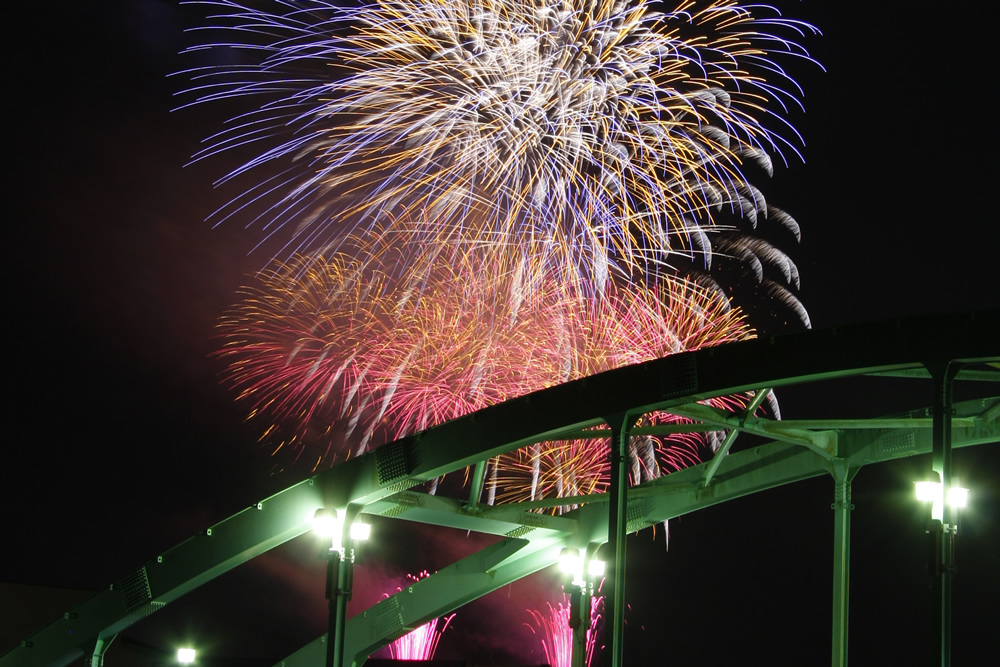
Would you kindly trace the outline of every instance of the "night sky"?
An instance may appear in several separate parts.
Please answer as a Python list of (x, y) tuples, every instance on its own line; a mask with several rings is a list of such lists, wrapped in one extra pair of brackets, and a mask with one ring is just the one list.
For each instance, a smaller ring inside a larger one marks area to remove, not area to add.
[[(233, 157), (184, 166), (234, 105), (171, 111), (186, 80), (168, 75), (192, 64), (176, 54), (193, 40), (183, 29), (197, 25), (201, 10), (166, 0), (107, 0), (100, 2), (21, 3), (9, 25), (23, 40), (9, 51), (8, 120), (8, 257), (13, 277), (7, 328), (8, 407), (1, 504), (8, 542), (0, 557), (0, 582), (96, 591), (170, 546), (310, 474), (306, 467), (276, 471), (244, 409), (219, 382), (215, 323), (247, 276), (269, 259), (250, 252), (258, 236), (235, 223), (212, 229), (206, 218), (239, 190), (213, 189), (212, 181), (233, 165)], [(806, 140), (805, 163), (782, 168), (760, 189), (802, 226), (802, 243), (791, 251), (802, 275), (801, 297), (816, 328), (914, 315), (998, 307), (995, 161), (989, 133), (991, 67), (983, 3), (966, 3), (960, 16), (929, 2), (838, 3), (783, 1), (782, 10), (820, 26), (824, 36), (802, 40), (827, 69), (801, 68), (807, 113), (793, 119)], [(770, 664), (822, 664), (829, 661), (833, 484), (818, 479), (702, 511), (671, 523), (670, 549), (648, 532), (630, 538), (626, 659), (631, 664), (753, 664), (762, 653)], [(931, 465), (928, 459), (909, 459), (862, 470), (854, 484), (851, 663), (861, 665), (921, 660), (930, 643), (930, 594), (924, 559), (923, 510), (911, 501), (912, 481)], [(132, 641), (168, 648), (179, 639), (197, 642), (216, 656), (248, 665), (271, 665), (325, 631), (324, 566), (306, 537), (230, 573), (125, 631)], [(973, 505), (963, 518), (955, 593), (954, 663), (974, 665), (993, 643), (977, 618), (1000, 586), (993, 560), (1000, 547), (1000, 453), (994, 445), (955, 453), (956, 472), (973, 491)], [(523, 611), (556, 599), (554, 578), (543, 574), (462, 609), (441, 644), (439, 657), (502, 663), (541, 662)], [(357, 602), (370, 604), (416, 570), (442, 568), (484, 540), (380, 521), (369, 562), (359, 570)], [(780, 395), (785, 418), (873, 416), (929, 405), (929, 396), (887, 391), (874, 381)], [(24, 600), (0, 600), (10, 644), (63, 612)], [(419, 563), (412, 556), (417, 538), (427, 551)]]

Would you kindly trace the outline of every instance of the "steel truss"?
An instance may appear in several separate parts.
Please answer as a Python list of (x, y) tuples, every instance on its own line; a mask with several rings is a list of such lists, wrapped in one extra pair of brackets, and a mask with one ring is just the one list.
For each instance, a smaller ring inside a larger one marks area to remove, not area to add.
[[(0, 657), (0, 667), (65, 665), (86, 655), (98, 664), (108, 641), (125, 628), (221, 574), (309, 530), (315, 509), (325, 507), (496, 535), (504, 539), (435, 573), (346, 621), (345, 664), (361, 665), (368, 655), (421, 624), (455, 610), (470, 601), (555, 563), (564, 546), (592, 555), (605, 542), (613, 558), (609, 604), (614, 611), (624, 583), (624, 535), (708, 506), (807, 478), (830, 474), (835, 484), (834, 578), (832, 647), (833, 665), (846, 665), (850, 481), (863, 465), (931, 452), (946, 484), (950, 483), (950, 448), (1000, 442), (1000, 395), (952, 405), (950, 383), (955, 378), (1000, 383), (1000, 310), (962, 316), (919, 318), (777, 336), (681, 354), (575, 381), (497, 405), (385, 446), (368, 455), (345, 462), (286, 489), (217, 524), (147, 562)], [(612, 438), (612, 454), (620, 443), (672, 427), (634, 427), (637, 418), (656, 409), (695, 420), (688, 429), (729, 433), (713, 460), (634, 486), (613, 483), (610, 493), (491, 506), (478, 503), (486, 460), (535, 443), (585, 437)], [(753, 416), (755, 404), (736, 412), (704, 405), (706, 399), (750, 392), (758, 403), (771, 388), (870, 374), (907, 375), (935, 382), (935, 405), (928, 409), (881, 419), (775, 420)], [(469, 499), (442, 498), (413, 490), (424, 483), (470, 466), (475, 470)], [(280, 664), (287, 667), (324, 665), (325, 635), (296, 651)], [(732, 453), (729, 448), (741, 432), (764, 437), (763, 444)], [(617, 626), (609, 643), (612, 663), (621, 664), (621, 639)], [(562, 515), (538, 513), (539, 508), (578, 505)]]

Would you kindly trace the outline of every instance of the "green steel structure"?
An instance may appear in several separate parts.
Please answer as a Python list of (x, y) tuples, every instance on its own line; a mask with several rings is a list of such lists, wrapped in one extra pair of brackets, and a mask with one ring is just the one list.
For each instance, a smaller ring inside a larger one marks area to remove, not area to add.
[[(1000, 358), (1000, 309), (959, 316), (918, 318), (776, 336), (677, 355), (589, 377), (506, 402), (387, 445), (318, 474), (216, 524), (139, 567), (0, 657), (0, 667), (64, 665), (85, 659), (98, 666), (107, 643), (125, 628), (215, 577), (307, 531), (317, 508), (330, 508), (504, 536), (502, 540), (433, 574), (340, 624), (344, 665), (363, 665), (368, 655), (415, 627), (556, 562), (562, 549), (571, 546), (590, 558), (602, 544), (609, 563), (607, 598), (607, 663), (622, 664), (622, 604), (616, 592), (623, 590), (626, 568), (625, 535), (705, 507), (822, 474), (833, 478), (835, 517), (831, 664), (847, 665), (847, 638), (851, 479), (865, 465), (920, 454), (933, 454), (933, 466), (947, 489), (951, 480), (951, 448), (1000, 442)], [(903, 375), (934, 384), (934, 404), (925, 410), (885, 418), (779, 421), (753, 416), (755, 404), (737, 412), (706, 406), (704, 399), (752, 391), (758, 403), (771, 388), (871, 374)], [(611, 437), (612, 481), (608, 494), (489, 506), (478, 503), (486, 460), (530, 444), (572, 438)], [(727, 437), (713, 460), (636, 486), (628, 486), (625, 471), (630, 438), (671, 427), (635, 427), (638, 417), (656, 409), (695, 420), (688, 430), (727, 431)], [(950, 663), (950, 572), (945, 538), (934, 612), (940, 630), (933, 664)], [(438, 497), (413, 490), (422, 483), (467, 467), (475, 469), (469, 498)], [(284, 667), (323, 665), (326, 654), (326, 635), (288, 655)], [(989, 397), (953, 404), (951, 386), (956, 379), (981, 381)], [(760, 443), (731, 453), (732, 441), (741, 433), (755, 434)], [(544, 514), (539, 509), (572, 503), (578, 509), (559, 515)], [(946, 510), (944, 536), (951, 520)]]

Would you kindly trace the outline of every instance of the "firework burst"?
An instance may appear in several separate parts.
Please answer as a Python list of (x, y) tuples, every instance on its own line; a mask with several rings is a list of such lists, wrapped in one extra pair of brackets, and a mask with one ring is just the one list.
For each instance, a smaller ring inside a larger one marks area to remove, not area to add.
[[(388, 645), (389, 654), (392, 660), (402, 660), (427, 661), (433, 659), (442, 636), (455, 615), (454, 613), (444, 617), (434, 619), (414, 629)], [(417, 575), (408, 574), (407, 579), (412, 583), (431, 575), (426, 570)], [(397, 588), (397, 592), (401, 592), (402, 588)]]
[(193, 104), (236, 96), (259, 99), (257, 109), (235, 119), (198, 158), (248, 144), (259, 145), (258, 155), (227, 177), (258, 171), (268, 177), (232, 204), (222, 217), (255, 203), (268, 236), (285, 227), (286, 252), (332, 252), (350, 232), (370, 229), (372, 222), (388, 215), (423, 223), (401, 230), (422, 242), (460, 243), (473, 239), (507, 250), (512, 265), (526, 257), (572, 272), (599, 289), (616, 267), (627, 273), (679, 250), (711, 255), (711, 211), (727, 204), (753, 217), (760, 208), (742, 169), (747, 161), (760, 162), (770, 172), (770, 156), (796, 150), (797, 134), (781, 117), (789, 105), (798, 105), (799, 89), (780, 63), (809, 56), (795, 40), (815, 29), (763, 5), (742, 6), (729, 0), (680, 1), (674, 10), (658, 11), (646, 0), (388, 0), (347, 9), (323, 0), (276, 4), (275, 12), (252, 9), (232, 0), (215, 0), (217, 27), (226, 31), (224, 40), (194, 49), (234, 49), (227, 63), (191, 70)]
[[(496, 297), (514, 289), (517, 277), (492, 270), (473, 252), (439, 263), (419, 293), (409, 280), (395, 280), (371, 263), (339, 257), (329, 261), (311, 257), (276, 265), (244, 292), (244, 300), (223, 317), (220, 327), (225, 344), (219, 355), (229, 363), (224, 378), (251, 407), (251, 416), (271, 420), (265, 436), (280, 432), (301, 451), (304, 440), (327, 442), (316, 463), (338, 452), (363, 452), (372, 445), (405, 436), (493, 404), (577, 378), (671, 354), (753, 337), (738, 311), (720, 297), (681, 280), (660, 278), (649, 286), (608, 284), (597, 302), (555, 280), (541, 281), (530, 296), (516, 301)], [(582, 444), (564, 443), (547, 450), (545, 459), (567, 495), (595, 490), (600, 482), (584, 473), (595, 465), (594, 453)], [(557, 473), (570, 464), (581, 473), (575, 478)], [(541, 459), (531, 463), (540, 472)]]
[[(570, 626), (570, 602), (565, 599), (554, 607), (548, 603), (548, 615), (536, 610), (527, 610), (533, 623), (525, 624), (541, 641), (546, 662), (553, 667), (572, 667), (573, 631)], [(602, 619), (603, 597), (591, 597), (590, 602), (590, 626), (586, 631), (585, 654), (584, 664), (589, 666), (593, 664), (599, 631)]]

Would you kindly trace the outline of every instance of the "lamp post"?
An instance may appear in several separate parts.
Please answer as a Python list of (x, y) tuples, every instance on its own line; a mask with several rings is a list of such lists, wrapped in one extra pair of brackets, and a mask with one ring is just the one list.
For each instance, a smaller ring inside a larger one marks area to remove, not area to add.
[[(330, 546), (320, 555), (327, 561), (326, 582), (326, 597), (328, 601), (328, 622), (326, 667), (343, 667), (347, 603), (351, 598), (353, 590), (353, 569), (356, 553), (359, 549), (359, 542), (367, 540), (370, 534), (370, 525), (360, 522), (347, 523), (346, 511), (321, 508), (314, 513), (313, 528), (318, 536), (330, 539)], [(350, 526), (345, 532), (345, 525)]]
[(958, 486), (947, 486), (939, 481), (938, 473), (932, 471), (931, 479), (915, 482), (916, 497), (920, 502), (931, 502), (931, 516), (928, 526), (928, 572), (933, 581), (932, 632), (936, 632), (935, 649), (932, 664), (947, 667), (950, 663), (951, 605), (951, 579), (955, 569), (954, 562), (955, 539), (957, 535), (959, 510), (967, 505), (969, 490)]
[(605, 562), (592, 557), (587, 561), (576, 548), (565, 548), (560, 552), (559, 567), (569, 577), (569, 582), (566, 586), (570, 594), (569, 627), (573, 630), (572, 667), (586, 667), (587, 647), (587, 635), (591, 625), (591, 599), (594, 594), (594, 581), (604, 576)]

